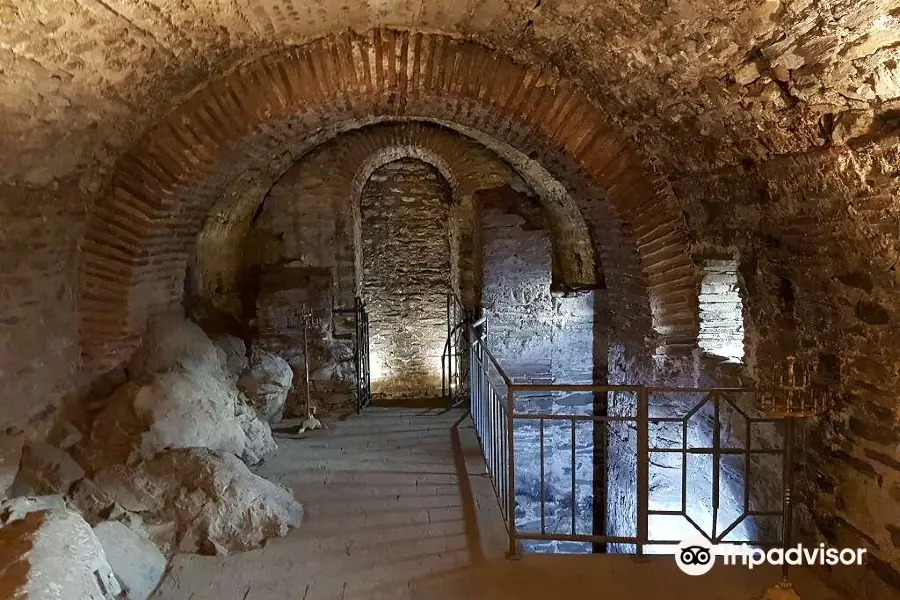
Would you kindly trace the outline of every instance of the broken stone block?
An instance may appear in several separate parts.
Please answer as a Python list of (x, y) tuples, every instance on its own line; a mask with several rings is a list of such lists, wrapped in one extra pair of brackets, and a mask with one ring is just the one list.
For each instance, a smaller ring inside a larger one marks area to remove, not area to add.
[(150, 375), (179, 370), (203, 372), (213, 375), (224, 375), (226, 371), (225, 364), (225, 353), (210, 340), (199, 326), (179, 314), (169, 314), (154, 317), (148, 324), (143, 336), (141, 345), (132, 357), (128, 367), (129, 379), (134, 380), (144, 378)]
[(868, 111), (848, 111), (839, 115), (835, 121), (834, 127), (832, 133), (832, 142), (837, 145), (843, 144), (853, 138), (861, 136), (867, 133), (872, 124), (874, 118), (872, 113)]
[(153, 540), (162, 550), (220, 554), (248, 550), (259, 546), (266, 538), (285, 535), (289, 528), (299, 524), (304, 511), (290, 490), (255, 475), (239, 458), (229, 453), (215, 453), (205, 449), (195, 448), (160, 452), (152, 459), (130, 467), (116, 465), (95, 476), (98, 487), (127, 513), (116, 518), (140, 517), (138, 533)]
[(263, 353), (253, 357), (247, 371), (243, 374), (238, 382), (238, 388), (246, 394), (249, 403), (256, 411), (260, 418), (272, 423), (280, 421), (283, 414), (285, 402), (290, 391), (293, 379), (293, 372), (289, 364), (283, 359), (277, 356)]
[(156, 523), (170, 521), (177, 524), (178, 546), (181, 551), (209, 554), (225, 554), (247, 550), (260, 546), (266, 538), (286, 535), (290, 528), (300, 524), (304, 511), (290, 490), (253, 474), (241, 460), (231, 454), (219, 454), (199, 449), (166, 451), (143, 465), (141, 470), (146, 478), (159, 483), (166, 495), (161, 508), (153, 517)]
[(242, 455), (246, 442), (246, 437), (235, 417), (237, 397), (236, 390), (219, 379), (203, 372), (167, 372), (154, 376), (150, 384), (139, 389), (133, 399), (134, 411), (142, 425), (141, 454), (146, 459), (163, 450), (182, 448), (207, 448), (211, 450)]
[(249, 466), (257, 465), (275, 453), (278, 447), (272, 435), (272, 431), (269, 423), (260, 419), (254, 409), (239, 399), (236, 418), (246, 436), (246, 442), (240, 458)]
[(137, 513), (121, 510), (119, 514), (112, 516), (106, 520), (121, 522), (140, 538), (153, 544), (165, 557), (173, 554), (176, 549), (177, 524), (175, 522), (158, 520), (154, 513)]
[(159, 511), (163, 508), (168, 492), (167, 487), (171, 482), (164, 479), (160, 481), (148, 477), (146, 472), (138, 466), (114, 465), (97, 473), (94, 478), (97, 488), (113, 502), (125, 510), (138, 513)]
[(30, 442), (23, 447), (19, 472), (11, 489), (18, 495), (67, 494), (75, 483), (85, 476), (84, 469), (64, 450), (43, 442)]
[(151, 596), (162, 578), (167, 564), (166, 558), (153, 543), (140, 537), (121, 522), (114, 521), (105, 521), (92, 528), (102, 546), (109, 564), (123, 586), (129, 600), (145, 600)]
[(64, 497), (60, 495), (54, 495), (50, 496), (40, 496), (34, 497), (22, 496), (10, 498), (0, 502), (0, 526), (4, 526), (14, 521), (20, 520), (30, 513), (47, 510), (67, 510), (66, 502)]
[(83, 516), (91, 525), (95, 525), (109, 516), (110, 510), (115, 503), (100, 487), (96, 482), (89, 478), (84, 478), (75, 484), (70, 495), (70, 503), (80, 511)]
[(230, 381), (236, 382), (247, 367), (249, 362), (246, 353), (246, 345), (243, 340), (234, 336), (224, 335), (215, 337), (212, 342), (225, 353), (225, 365)]
[(754, 62), (748, 62), (737, 68), (734, 73), (734, 80), (740, 85), (746, 85), (756, 81), (760, 76), (759, 66)]
[(73, 447), (82, 441), (83, 436), (80, 430), (68, 420), (61, 420), (54, 426), (49, 435), (47, 441), (52, 445), (65, 450)]
[(179, 371), (152, 375), (141, 384), (130, 383), (116, 392), (108, 406), (98, 414), (91, 428), (90, 440), (83, 452), (85, 460), (95, 472), (117, 464), (134, 464), (165, 449), (201, 447), (242, 456), (248, 440), (237, 417), (237, 391), (233, 386), (214, 376), (199, 371)]
[(136, 462), (139, 458), (139, 445), (137, 441), (144, 427), (135, 414), (133, 408), (134, 397), (142, 387), (141, 384), (129, 382), (117, 390), (94, 419), (88, 439), (78, 447), (78, 454), (92, 471), (96, 472), (112, 465)]
[(30, 513), (0, 529), (0, 571), (3, 575), (3, 593), (8, 598), (105, 600), (120, 597), (122, 590), (107, 560), (102, 546), (89, 525), (75, 512), (67, 510), (45, 510)]

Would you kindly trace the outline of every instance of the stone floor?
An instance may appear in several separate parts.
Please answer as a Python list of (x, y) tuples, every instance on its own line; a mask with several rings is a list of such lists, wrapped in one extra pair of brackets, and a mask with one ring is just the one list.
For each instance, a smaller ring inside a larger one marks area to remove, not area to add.
[[(506, 538), (496, 501), (486, 476), (470, 423), (460, 411), (372, 408), (362, 417), (354, 417), (308, 439), (279, 439), (280, 453), (263, 468), (262, 475), (291, 486), (306, 508), (305, 523), (285, 538), (272, 539), (265, 548), (229, 557), (177, 556), (154, 598), (177, 600), (375, 600), (460, 600), (590, 598), (692, 600), (751, 600), (779, 577), (773, 570), (718, 566), (705, 576), (692, 578), (678, 571), (672, 557), (653, 557), (642, 563), (623, 556), (563, 556), (529, 555), (516, 562), (504, 559)], [(837, 600), (834, 596), (806, 572), (796, 573), (797, 590), (803, 600)]]

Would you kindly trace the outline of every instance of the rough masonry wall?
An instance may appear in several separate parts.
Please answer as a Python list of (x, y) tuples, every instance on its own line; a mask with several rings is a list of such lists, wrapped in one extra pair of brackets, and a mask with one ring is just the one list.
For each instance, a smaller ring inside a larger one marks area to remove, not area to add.
[(369, 312), (373, 395), (388, 398), (412, 397), (419, 398), (438, 397), (441, 393), (441, 356), (447, 335), (446, 295), (450, 290), (449, 212), (451, 198), (446, 183), (436, 169), (420, 161), (405, 159), (387, 164), (375, 171), (363, 189), (361, 200), (362, 226), (362, 295)]
[(859, 138), (854, 148), (838, 148), (682, 179), (676, 186), (697, 231), (705, 231), (711, 243), (740, 251), (743, 278), (747, 286), (748, 312), (755, 329), (756, 373), (762, 373), (788, 353), (797, 353), (820, 363), (819, 384), (836, 401), (832, 412), (822, 422), (809, 428), (801, 442), (805, 465), (802, 471), (801, 521), (806, 537), (844, 546), (868, 548), (868, 574), (836, 570), (829, 576), (853, 598), (896, 598), (900, 585), (900, 417), (897, 407), (900, 384), (900, 346), (897, 335), (900, 241), (896, 200), (900, 191), (900, 154), (896, 135), (880, 139)]
[[(486, 320), (486, 344), (512, 381), (528, 383), (591, 383), (594, 379), (594, 362), (604, 363), (600, 373), (605, 373), (605, 347), (594, 340), (594, 296), (591, 292), (567, 299), (551, 294), (552, 248), (547, 216), (534, 197), (507, 187), (482, 192), (476, 195), (482, 244), (482, 313)], [(570, 428), (568, 422), (546, 422), (544, 429), (545, 455), (544, 460), (545, 524), (549, 523), (548, 532), (566, 533), (572, 530), (572, 502), (576, 505), (575, 528), (579, 534), (591, 534), (593, 487), (593, 432), (588, 423), (579, 423), (576, 433), (577, 468), (575, 494), (571, 491)], [(517, 523), (522, 530), (539, 531), (541, 520), (541, 472), (540, 433), (537, 421), (520, 420), (515, 424)], [(592, 394), (574, 393), (517, 394), (517, 411), (563, 414), (592, 414)], [(528, 542), (529, 551), (553, 552), (557, 551), (580, 552), (589, 551), (589, 544)]]
[(53, 423), (67, 395), (74, 394), (87, 379), (79, 370), (78, 317), (76, 307), (78, 244), (88, 206), (85, 195), (74, 181), (68, 181), (53, 188), (33, 189), (5, 186), (0, 187), (0, 498), (11, 482), (7, 477), (17, 469), (21, 444), (27, 439), (41, 438)]
[(593, 294), (587, 293), (569, 298), (551, 294), (552, 255), (551, 236), (546, 216), (534, 198), (507, 187), (478, 193), (476, 197), (483, 245), (482, 256), (482, 285), (481, 303), (484, 316), (488, 318), (489, 346), (509, 376), (527, 381), (552, 379), (560, 383), (578, 383), (594, 381), (594, 311)]

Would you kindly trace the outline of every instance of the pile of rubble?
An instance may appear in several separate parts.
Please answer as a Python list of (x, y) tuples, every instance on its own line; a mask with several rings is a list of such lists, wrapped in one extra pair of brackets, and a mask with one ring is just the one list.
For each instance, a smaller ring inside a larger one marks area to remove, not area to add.
[(290, 490), (260, 477), (250, 470), (278, 450), (269, 423), (280, 420), (293, 375), (288, 363), (274, 355), (260, 355), (247, 360), (244, 342), (230, 336), (211, 340), (197, 325), (178, 316), (165, 316), (151, 321), (140, 348), (110, 386), (105, 398), (94, 398), (83, 426), (61, 421), (45, 442), (30, 442), (23, 449), (18, 473), (9, 489), (0, 491), (0, 596), (17, 598), (148, 599), (163, 576), (169, 557), (178, 552), (225, 554), (259, 547), (267, 537), (282, 536), (301, 522), (303, 510)]

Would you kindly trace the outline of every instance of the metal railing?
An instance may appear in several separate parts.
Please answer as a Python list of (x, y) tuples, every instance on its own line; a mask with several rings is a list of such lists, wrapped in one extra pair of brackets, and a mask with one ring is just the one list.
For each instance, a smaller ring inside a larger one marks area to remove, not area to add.
[(372, 399), (371, 388), (370, 355), (369, 330), (369, 318), (363, 302), (360, 297), (355, 297), (355, 333), (354, 354), (356, 377), (356, 389), (357, 413), (361, 413), (363, 408), (369, 405)]
[(447, 335), (441, 358), (442, 368), (442, 396), (446, 401), (448, 406), (457, 407), (468, 399), (468, 371), (469, 366), (467, 345), (468, 341), (467, 328), (471, 321), (471, 315), (462, 305), (454, 293), (448, 293), (446, 298), (447, 330)]
[[(475, 324), (468, 327), (469, 345), (471, 414), (486, 464), (508, 530), (510, 555), (517, 555), (523, 542), (582, 543), (587, 550), (640, 554), (680, 543), (688, 534), (702, 536), (713, 543), (746, 544), (763, 547), (781, 544), (780, 527), (763, 520), (784, 518), (783, 486), (791, 440), (777, 433), (753, 431), (767, 425), (778, 429), (782, 419), (754, 416), (746, 407), (755, 393), (745, 388), (683, 388), (625, 385), (513, 384), (486, 345)], [(588, 394), (594, 399), (583, 404), (591, 414), (566, 414), (540, 406), (553, 401), (553, 394)], [(592, 482), (585, 482), (582, 453), (590, 449), (595, 462), (594, 444), (604, 444), (602, 468), (593, 470)], [(529, 522), (520, 521), (528, 500), (528, 471), (537, 471), (537, 500), (530, 501), (540, 515)], [(588, 487), (582, 498), (601, 493), (603, 518), (589, 518), (577, 498)], [(553, 495), (564, 498), (549, 511), (547, 464), (554, 465), (557, 480)], [(752, 487), (751, 467), (764, 468), (765, 456), (775, 460), (761, 486)], [(729, 462), (729, 472), (741, 471), (724, 484), (744, 486), (739, 490), (723, 489), (722, 463)], [(696, 478), (709, 481), (709, 497), (693, 499)], [(665, 519), (681, 519), (681, 529), (665, 525)], [(770, 508), (763, 507), (760, 498), (776, 499)], [(659, 482), (680, 487), (676, 495)], [(523, 443), (537, 437), (536, 450)], [(707, 509), (706, 518), (696, 513), (697, 506)], [(605, 493), (611, 485), (616, 485), (617, 494)], [(598, 405), (603, 407), (603, 414), (596, 414)], [(677, 477), (668, 472), (681, 469)], [(562, 483), (560, 472), (569, 480)]]

